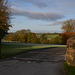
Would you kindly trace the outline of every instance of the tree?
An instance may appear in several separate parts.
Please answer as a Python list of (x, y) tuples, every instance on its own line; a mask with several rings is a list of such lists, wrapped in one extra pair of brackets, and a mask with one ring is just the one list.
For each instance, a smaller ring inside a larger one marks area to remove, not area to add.
[(55, 43), (53, 44), (62, 44), (62, 36), (58, 35), (60, 36), (55, 37), (54, 40)]
[(8, 0), (0, 0), (0, 57), (1, 55), (1, 40), (4, 36), (4, 35), (8, 33), (6, 32), (10, 29), (8, 28), (11, 27), (10, 22), (10, 12), (8, 4)]
[(19, 35), (20, 34), (31, 33), (30, 29), (24, 30), (26, 29), (24, 29), (14, 32)]
[(40, 37), (40, 42), (41, 44), (45, 44), (49, 42), (48, 41), (46, 35), (47, 34), (42, 34)]
[(25, 34), (20, 34), (19, 36), (19, 40), (17, 41), (27, 43), (27, 33), (23, 33)]
[(66, 33), (61, 33), (60, 35), (62, 38), (62, 44), (66, 44), (68, 39), (72, 36), (75, 35), (75, 32), (70, 32)]
[(28, 43), (37, 43), (38, 39), (35, 33), (28, 33), (27, 42)]
[(64, 31), (65, 32), (75, 32), (75, 20), (69, 19), (71, 20), (64, 21), (64, 23), (62, 27), (62, 28)]
[(8, 34), (7, 40), (10, 41), (14, 41), (14, 34)]

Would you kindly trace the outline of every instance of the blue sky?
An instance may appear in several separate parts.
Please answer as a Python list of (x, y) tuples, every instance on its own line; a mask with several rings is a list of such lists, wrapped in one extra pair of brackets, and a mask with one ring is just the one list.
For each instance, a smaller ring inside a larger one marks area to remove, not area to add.
[(11, 6), (11, 12), (13, 16), (11, 17), (14, 19), (11, 19), (11, 23), (13, 26), (13, 28), (10, 28), (10, 32), (14, 32), (18, 30), (25, 29), (29, 29), (33, 32), (53, 32), (51, 33), (56, 32), (62, 32), (61, 28), (62, 26), (62, 24), (61, 23), (66, 20), (71, 19), (75, 19), (75, 0), (10, 0)]

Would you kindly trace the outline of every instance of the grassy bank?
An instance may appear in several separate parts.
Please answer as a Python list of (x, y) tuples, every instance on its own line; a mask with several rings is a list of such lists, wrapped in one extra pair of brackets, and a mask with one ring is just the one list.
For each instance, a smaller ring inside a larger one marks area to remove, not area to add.
[(37, 49), (45, 48), (54, 47), (66, 47), (66, 45), (28, 45), (16, 44), (2, 44), (2, 54), (1, 58), (3, 58), (15, 55), (21, 53), (25, 52), (26, 51)]
[(66, 61), (64, 64), (64, 65), (66, 73), (66, 75), (75, 75), (75, 67), (74, 67), (67, 65)]

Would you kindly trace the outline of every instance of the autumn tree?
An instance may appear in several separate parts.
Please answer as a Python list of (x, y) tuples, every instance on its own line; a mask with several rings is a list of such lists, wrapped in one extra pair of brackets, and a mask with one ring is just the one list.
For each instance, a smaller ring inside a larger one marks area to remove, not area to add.
[(28, 33), (27, 42), (28, 43), (37, 43), (38, 39), (35, 33)]
[(47, 34), (42, 34), (40, 37), (40, 42), (41, 44), (45, 44), (49, 42), (48, 41), (46, 35)]
[(30, 29), (25, 30), (27, 29), (21, 29), (23, 30), (16, 31), (14, 37), (14, 41), (23, 42), (27, 43), (27, 39), (28, 33), (31, 33)]
[(68, 39), (72, 36), (75, 35), (75, 32), (70, 32), (66, 33), (61, 33), (60, 35), (62, 38), (62, 44), (66, 44)]
[(19, 36), (19, 40), (17, 41), (27, 43), (27, 35), (28, 37), (27, 33), (23, 33), (25, 34), (20, 34)]
[(23, 30), (19, 30), (14, 33), (19, 35), (20, 34), (31, 33), (30, 29), (24, 30), (26, 29), (21, 29)]
[(0, 57), (1, 55), (1, 39), (5, 36), (3, 35), (7, 34), (7, 30), (8, 32), (10, 25), (11, 27), (10, 22), (10, 12), (9, 7), (8, 0), (0, 0)]
[(69, 19), (71, 20), (64, 21), (62, 28), (64, 31), (65, 32), (75, 32), (75, 20)]

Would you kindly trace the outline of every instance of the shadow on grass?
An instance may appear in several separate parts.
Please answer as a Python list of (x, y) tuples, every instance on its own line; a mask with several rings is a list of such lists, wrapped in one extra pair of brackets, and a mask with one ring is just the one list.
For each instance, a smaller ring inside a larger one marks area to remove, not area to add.
[[(37, 46), (33, 45), (29, 45), (15, 44), (2, 44), (2, 53), (1, 58), (5, 58), (16, 55), (17, 54), (23, 53), (28, 51), (35, 50), (33, 51), (41, 49), (42, 50), (50, 48), (55, 48), (60, 46), (56, 45), (58, 46), (45, 45), (39, 45)], [(62, 47), (61, 45), (60, 47)], [(64, 45), (63, 47), (65, 47)]]

